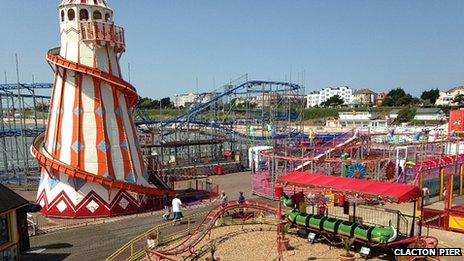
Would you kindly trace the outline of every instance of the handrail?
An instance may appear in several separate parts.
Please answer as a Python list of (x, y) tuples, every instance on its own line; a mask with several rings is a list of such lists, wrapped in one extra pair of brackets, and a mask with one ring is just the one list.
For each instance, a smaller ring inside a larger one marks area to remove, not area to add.
[[(133, 250), (132, 246), (133, 246), (138, 242), (148, 237), (149, 235), (160, 231), (161, 229), (174, 226), (172, 222), (167, 222), (158, 225), (139, 235), (135, 237), (128, 242), (117, 250), (113, 254), (106, 258), (107, 261), (115, 260), (118, 256), (124, 252), (132, 249)], [(192, 222), (192, 219), (202, 216), (208, 213), (208, 211), (203, 211), (201, 212), (195, 213), (185, 217), (186, 220), (187, 218), (187, 227), (190, 227), (190, 223)], [(132, 256), (138, 253), (132, 253), (134, 251), (131, 251), (131, 257)]]
[[(115, 260), (125, 252), (130, 252), (129, 260), (136, 260), (142, 257), (145, 252), (145, 249), (138, 250), (134, 250), (134, 246), (146, 238), (151, 234), (156, 233), (158, 241), (156, 245), (160, 245), (167, 242), (171, 242), (181, 237), (181, 235), (192, 235), (182, 241), (169, 249), (160, 251), (149, 251), (155, 255), (159, 254), (165, 256), (173, 256), (173, 253), (165, 253), (185, 245), (185, 247), (181, 250), (189, 249), (203, 239), (206, 234), (202, 234), (200, 228), (205, 224), (205, 220), (209, 220), (211, 227), (206, 227), (207, 231), (211, 230), (214, 226), (216, 220), (227, 211), (238, 208), (242, 208), (253, 209), (276, 213), (278, 209), (256, 201), (248, 201), (242, 205), (236, 201), (231, 202), (228, 202), (227, 206), (219, 206), (209, 211), (205, 211), (193, 214), (186, 217), (187, 221), (187, 228), (179, 233), (168, 238), (161, 237), (163, 242), (161, 242), (159, 235), (163, 229), (174, 226), (172, 222), (164, 223), (153, 228), (134, 238), (119, 249), (105, 260)], [(192, 220), (201, 216), (205, 216), (204, 217), (197, 227), (192, 231), (191, 226)], [(190, 244), (186, 244), (193, 236), (197, 236), (194, 240)], [(259, 223), (266, 223), (264, 220)], [(200, 232), (200, 237), (197, 237)], [(182, 251), (175, 251), (176, 253)]]
[[(233, 209), (243, 208), (260, 210), (276, 214), (278, 214), (278, 209), (270, 206), (266, 204), (261, 203), (257, 201), (248, 201), (241, 203), (237, 201), (233, 201), (217, 207), (210, 211), (203, 220), (197, 227), (190, 237), (173, 247), (167, 250), (157, 251), (164, 255), (177, 255), (185, 252), (193, 247), (201, 241), (212, 228), (217, 220), (225, 213)], [(206, 225), (206, 227), (202, 226)], [(194, 236), (199, 235), (196, 237)]]

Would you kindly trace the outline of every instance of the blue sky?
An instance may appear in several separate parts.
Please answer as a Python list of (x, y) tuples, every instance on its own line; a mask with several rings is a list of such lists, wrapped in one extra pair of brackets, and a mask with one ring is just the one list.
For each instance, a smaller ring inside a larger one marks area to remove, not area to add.
[[(331, 1), (215, 0), (178, 1), (174, 0), (108, 0), (114, 10), (116, 23), (126, 28), (127, 48), (121, 63), (127, 77), (127, 63), (131, 64), (131, 80), (141, 95), (157, 98), (195, 91), (197, 77), (199, 91), (210, 90), (230, 80), (246, 73), (253, 79), (302, 81), (301, 76), (304, 71), (306, 92), (320, 89), (324, 87), (345, 85), (355, 88), (370, 88), (376, 91), (388, 90), (395, 87), (402, 87), (416, 96), (424, 90), (432, 88), (448, 89), (464, 83), (464, 1)], [(14, 53), (18, 53), (20, 60), (21, 81), (29, 82), (35, 74), (36, 81), (52, 82), (52, 73), (45, 61), (45, 55), (48, 49), (59, 46), (57, 0), (33, 0), (13, 1), (1, 0), (0, 23), (2, 39), (0, 43), (0, 79), (2, 83), (5, 70), (10, 80), (15, 80)]]

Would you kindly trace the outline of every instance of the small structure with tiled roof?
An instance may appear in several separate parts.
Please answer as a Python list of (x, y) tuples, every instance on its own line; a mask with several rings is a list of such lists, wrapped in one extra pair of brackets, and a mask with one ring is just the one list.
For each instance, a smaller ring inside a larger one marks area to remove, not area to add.
[(376, 93), (366, 88), (362, 88), (364, 89), (355, 90), (353, 93), (353, 104), (366, 105), (371, 105), (375, 103), (375, 99)]
[(4, 185), (0, 184), (0, 260), (19, 260), (20, 253), (28, 249), (29, 247), (29, 240), (27, 220), (27, 213), (26, 213), (29, 202)]

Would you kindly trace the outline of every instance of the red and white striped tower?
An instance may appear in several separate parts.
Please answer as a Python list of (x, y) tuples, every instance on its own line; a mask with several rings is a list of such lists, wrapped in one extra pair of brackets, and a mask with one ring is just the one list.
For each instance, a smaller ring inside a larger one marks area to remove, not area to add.
[(137, 135), (131, 115), (138, 98), (135, 88), (122, 79), (119, 61), (120, 56), (125, 50), (124, 30), (113, 23), (113, 12), (109, 7), (106, 0), (63, 0), (59, 7), (61, 47), (48, 51), (47, 59), (54, 69), (55, 79), (49, 119), (47, 131), (36, 139), (32, 148), (32, 152), (42, 166), (41, 179), (38, 192), (37, 201), (43, 208), (43, 213), (48, 216), (78, 218), (110, 216), (137, 212), (151, 207), (152, 203), (148, 196), (159, 196), (163, 192), (150, 186), (137, 139)]

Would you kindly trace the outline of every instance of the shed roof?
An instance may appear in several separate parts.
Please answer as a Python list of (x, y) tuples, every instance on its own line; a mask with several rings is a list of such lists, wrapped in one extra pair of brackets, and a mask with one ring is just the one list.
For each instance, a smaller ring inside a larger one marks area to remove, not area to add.
[(277, 182), (288, 185), (293, 185), (301, 187), (307, 187), (326, 188), (335, 191), (363, 194), (373, 196), (380, 196), (389, 200), (387, 201), (398, 203), (408, 202), (416, 200), (422, 196), (422, 191), (416, 186), (394, 183), (390, 183), (370, 180), (351, 178), (336, 176), (331, 176), (306, 172), (292, 172), (287, 175), (280, 177)]
[(419, 114), (440, 114), (444, 112), (439, 108), (418, 108), (416, 111), (416, 115)]
[(0, 213), (6, 212), (12, 209), (14, 209), (27, 205), (29, 202), (25, 199), (7, 187), (2, 184), (0, 184)]

